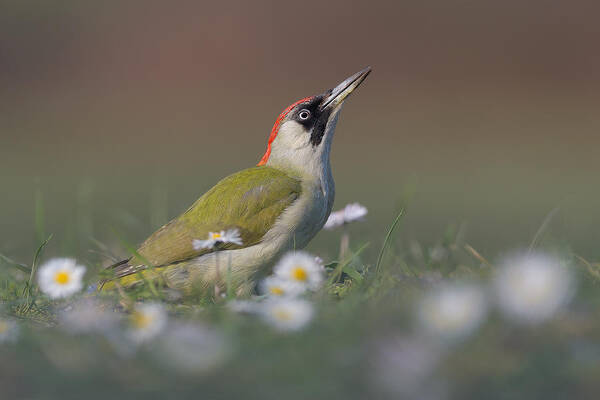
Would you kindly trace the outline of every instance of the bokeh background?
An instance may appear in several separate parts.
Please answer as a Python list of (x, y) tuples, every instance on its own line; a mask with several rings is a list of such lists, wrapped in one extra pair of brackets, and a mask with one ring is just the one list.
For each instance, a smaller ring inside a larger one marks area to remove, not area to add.
[[(598, 177), (600, 133), (600, 51), (599, 2), (590, 1), (341, 1), (105, 2), (4, 0), (0, 7), (0, 252), (20, 259), (29, 258), (44, 234), (55, 233), (48, 253), (84, 255), (94, 239), (115, 242), (113, 228), (134, 243), (177, 214), (223, 176), (256, 163), (264, 151), (268, 134), (277, 114), (294, 100), (323, 91), (368, 64), (374, 72), (346, 104), (335, 137), (332, 160), (337, 189), (336, 208), (355, 200), (369, 207), (369, 223), (357, 228), (359, 240), (379, 241), (401, 205), (409, 208), (397, 241), (401, 244), (416, 240), (431, 246), (451, 227), (464, 229), (467, 242), (490, 258), (504, 249), (527, 246), (549, 212), (559, 206), (546, 239), (562, 243), (589, 259), (599, 259), (598, 234), (600, 226)], [(331, 234), (324, 232), (309, 246), (318, 253), (335, 257)]]

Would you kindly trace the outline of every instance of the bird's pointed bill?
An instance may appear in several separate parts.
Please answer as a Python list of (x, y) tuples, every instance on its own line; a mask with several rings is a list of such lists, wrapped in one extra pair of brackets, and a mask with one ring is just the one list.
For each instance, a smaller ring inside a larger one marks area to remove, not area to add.
[(330, 91), (325, 93), (325, 97), (320, 107), (322, 111), (327, 108), (334, 109), (339, 105), (361, 84), (371, 71), (371, 67), (368, 67), (354, 74), (346, 79)]

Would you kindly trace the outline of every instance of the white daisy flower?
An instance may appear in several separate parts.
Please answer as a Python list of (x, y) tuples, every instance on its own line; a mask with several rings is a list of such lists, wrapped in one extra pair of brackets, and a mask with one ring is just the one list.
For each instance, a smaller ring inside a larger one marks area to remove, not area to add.
[(276, 329), (282, 331), (296, 331), (301, 329), (307, 325), (313, 317), (314, 311), (311, 303), (303, 299), (287, 298), (269, 300), (261, 303), (261, 314), (264, 320)]
[(436, 288), (429, 293), (421, 300), (418, 310), (418, 317), (422, 327), (427, 334), (449, 341), (461, 340), (471, 334), (482, 324), (487, 312), (487, 301), (483, 292), (478, 286), (462, 284), (464, 285), (445, 285)]
[(322, 266), (317, 264), (313, 256), (305, 252), (299, 251), (287, 253), (274, 268), (274, 276), (292, 283), (300, 292), (306, 289), (313, 290), (317, 290), (323, 282), (323, 277), (324, 271)]
[(559, 264), (558, 260), (546, 254), (536, 253), (532, 254), (517, 254), (506, 258), (502, 263), (502, 267), (496, 275), (494, 283), (499, 307), (507, 316), (519, 322), (532, 324), (539, 323), (551, 317), (572, 298), (574, 290), (574, 282), (569, 270)]
[(0, 343), (9, 342), (15, 342), (18, 336), (19, 328), (18, 324), (13, 320), (0, 317)]
[(269, 276), (262, 281), (261, 286), (261, 292), (266, 295), (270, 297), (278, 297), (289, 296), (291, 297), (299, 295), (304, 292), (306, 287), (303, 285), (299, 285), (293, 282), (288, 279), (284, 279), (278, 276)]
[(367, 208), (358, 203), (352, 203), (347, 205), (342, 209), (331, 213), (329, 217), (324, 226), (324, 229), (333, 229), (355, 221), (359, 221), (364, 219), (368, 212)]
[(194, 239), (193, 242), (193, 246), (196, 250), (213, 248), (219, 245), (224, 244), (230, 243), (238, 245), (242, 245), (243, 243), (238, 229), (229, 229), (229, 230), (217, 232), (209, 232), (208, 239), (204, 240)]
[(38, 273), (38, 285), (42, 292), (52, 298), (62, 298), (70, 296), (80, 291), (83, 287), (83, 283), (82, 279), (85, 273), (86, 267), (78, 265), (74, 259), (66, 258), (57, 258), (49, 261), (41, 266)]
[(130, 317), (130, 323), (129, 336), (134, 342), (139, 343), (147, 342), (155, 337), (163, 331), (167, 324), (167, 314), (162, 304), (151, 302), (149, 303), (144, 303), (136, 306)]
[(165, 333), (157, 343), (155, 355), (159, 357), (160, 361), (183, 373), (200, 373), (208, 371), (221, 365), (227, 358), (230, 352), (231, 346), (226, 343), (224, 336), (217, 331), (213, 329), (197, 323), (185, 322), (187, 323), (177, 323)]
[(105, 309), (101, 303), (93, 299), (84, 299), (72, 305), (63, 311), (59, 318), (62, 325), (65, 329), (73, 333), (91, 333), (93, 332), (106, 333), (117, 325), (117, 318), (116, 314)]

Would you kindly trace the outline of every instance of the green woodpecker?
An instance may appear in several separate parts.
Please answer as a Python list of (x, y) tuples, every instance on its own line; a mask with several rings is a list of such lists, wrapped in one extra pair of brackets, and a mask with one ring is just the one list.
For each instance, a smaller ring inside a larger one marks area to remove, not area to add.
[[(372, 69), (367, 68), (347, 78), (336, 87), (322, 94), (301, 99), (285, 109), (276, 120), (270, 135), (266, 152), (257, 166), (240, 171), (223, 179), (201, 197), (185, 212), (162, 227), (144, 241), (137, 251), (138, 256), (113, 265), (116, 280), (126, 288), (139, 282), (142, 274), (146, 280), (158, 280), (171, 288), (187, 293), (195, 289), (224, 288), (227, 282), (234, 287), (238, 295), (248, 294), (253, 290), (256, 279), (268, 272), (274, 263), (287, 250), (304, 248), (324, 225), (331, 211), (334, 200), (334, 184), (330, 164), (330, 149), (339, 114), (345, 99), (367, 76)], [(223, 231), (237, 229), (242, 244), (228, 243), (208, 248), (198, 248), (193, 245), (194, 240), (207, 238), (210, 233)], [(104, 284), (104, 289), (115, 287), (113, 281)]]

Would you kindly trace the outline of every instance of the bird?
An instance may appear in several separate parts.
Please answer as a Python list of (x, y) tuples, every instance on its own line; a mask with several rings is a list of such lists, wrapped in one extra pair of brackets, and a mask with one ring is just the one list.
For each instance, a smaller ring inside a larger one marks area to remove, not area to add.
[[(331, 212), (335, 195), (335, 187), (330, 162), (331, 145), (341, 109), (346, 99), (369, 75), (371, 68), (367, 67), (349, 77), (333, 88), (320, 94), (303, 98), (291, 104), (278, 115), (269, 136), (266, 151), (257, 165), (232, 174), (223, 179), (199, 198), (189, 209), (160, 228), (145, 240), (131, 257), (108, 267), (113, 274), (102, 282), (99, 289), (131, 288), (141, 283), (150, 281), (185, 294), (214, 289), (216, 295), (227, 289), (239, 296), (246, 296), (255, 292), (257, 281), (266, 275), (281, 256), (288, 251), (304, 248), (325, 224)], [(195, 246), (194, 242), (208, 238), (214, 246)], [(234, 233), (235, 240), (220, 240), (228, 232)]]

